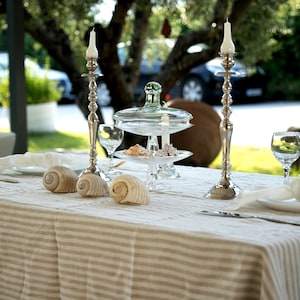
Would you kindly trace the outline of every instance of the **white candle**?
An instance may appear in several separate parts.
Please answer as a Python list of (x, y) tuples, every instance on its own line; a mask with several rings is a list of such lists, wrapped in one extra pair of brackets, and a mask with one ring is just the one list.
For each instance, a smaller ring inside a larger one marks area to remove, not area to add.
[(96, 47), (96, 34), (94, 28), (93, 29), (90, 33), (89, 41), (89, 45), (86, 51), (86, 57), (89, 58), (98, 58), (98, 51)]
[(162, 134), (161, 146), (163, 150), (166, 144), (169, 145), (170, 143), (169, 125), (169, 117), (167, 113), (163, 113), (162, 118), (161, 116), (162, 128), (163, 136)]
[(231, 31), (231, 23), (227, 21), (224, 24), (224, 36), (223, 41), (221, 45), (220, 52), (223, 54), (227, 54), (236, 52), (235, 51), (235, 46), (232, 40)]

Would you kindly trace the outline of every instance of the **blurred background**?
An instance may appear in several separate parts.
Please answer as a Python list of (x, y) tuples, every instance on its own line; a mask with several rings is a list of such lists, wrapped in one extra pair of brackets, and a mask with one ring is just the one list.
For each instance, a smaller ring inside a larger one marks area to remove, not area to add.
[[(59, 88), (64, 89), (59, 102), (63, 103), (74, 102), (78, 98), (78, 103), (83, 102), (76, 86), (81, 79), (79, 75), (85, 71), (85, 51), (89, 30), (95, 26), (97, 33), (97, 45), (100, 51), (99, 67), (103, 77), (99, 78), (99, 103), (104, 106), (109, 105), (119, 109), (136, 103), (143, 90), (144, 83), (153, 79), (158, 79), (164, 87), (163, 95), (165, 99), (183, 97), (188, 99), (216, 104), (220, 97), (222, 78), (214, 74), (222, 69), (217, 58), (222, 37), (223, 23), (227, 18), (232, 22), (233, 39), (237, 49), (235, 70), (240, 74), (232, 79), (234, 103), (243, 103), (280, 100), (300, 100), (299, 67), (299, 31), (300, 25), (299, 2), (294, 0), (266, 1), (259, 0), (247, 1), (201, 1), (201, 5), (196, 1), (128, 1), (124, 4), (112, 0), (100, 1), (72, 1), (72, 5), (67, 1), (23, 1), (22, 7), (24, 15), (24, 51), (26, 68), (38, 68), (27, 61), (33, 61), (43, 69), (49, 69), (48, 79), (57, 81)], [(2, 17), (0, 21), (0, 78), (5, 77), (8, 66), (8, 33), (6, 0), (1, 0), (0, 5)], [(121, 89), (111, 89), (117, 86)], [(54, 74), (53, 69), (59, 71)]]

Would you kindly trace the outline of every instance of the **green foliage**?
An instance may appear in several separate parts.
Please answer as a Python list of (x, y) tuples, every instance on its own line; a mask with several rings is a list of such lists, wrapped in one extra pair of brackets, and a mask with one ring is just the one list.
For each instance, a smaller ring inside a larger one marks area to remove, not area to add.
[(272, 54), (274, 50), (274, 44), (272, 40), (274, 30), (283, 26), (284, 26), (284, 19), (281, 17), (280, 12), (286, 10), (289, 0), (272, 0), (268, 1), (262, 0), (257, 0), (252, 2), (252, 3), (244, 18), (237, 28), (233, 28), (233, 38), (238, 52), (238, 56), (243, 58), (244, 63), (249, 64), (249, 65), (260, 61), (264, 61), (272, 59)]
[[(61, 30), (66, 32), (69, 40), (65, 41), (67, 43), (71, 43), (72, 49), (74, 52), (74, 57), (76, 57), (83, 71), (85, 71), (85, 59), (84, 55), (86, 47), (84, 36), (89, 26), (94, 25), (94, 19), (92, 7), (103, 2), (104, 1), (90, 0), (84, 0), (86, 1), (76, 0), (71, 1), (67, 0), (59, 0), (45, 1), (45, 2), (37, 0), (24, 0), (24, 6), (36, 19), (40, 20), (42, 27), (46, 24), (50, 25), (55, 22)], [(34, 42), (34, 48), (29, 48), (25, 49), (26, 53), (32, 57), (36, 57), (40, 56), (41, 44)], [(56, 62), (52, 61), (51, 63), (51, 67), (55, 66), (57, 69)], [(38, 63), (41, 63), (40, 59)]]
[(26, 86), (27, 100), (27, 104), (33, 104), (46, 103), (50, 101), (56, 101), (56, 102), (60, 100), (62, 95), (62, 91), (57, 89), (57, 82), (48, 80), (47, 77), (46, 72), (43, 77), (38, 77), (35, 75), (30, 73), (30, 71), (26, 69)]
[(9, 99), (10, 95), (9, 90), (9, 79), (7, 76), (5, 77), (0, 78), (0, 104), (5, 107), (8, 107), (9, 105)]
[[(42, 65), (47, 61), (51, 62), (51, 68), (58, 69), (60, 69), (59, 68), (53, 60), (53, 59), (49, 57), (46, 49), (39, 43), (33, 39), (31, 35), (25, 32), (24, 35), (24, 43), (25, 55), (27, 55), (30, 57), (34, 57), (35, 61), (40, 65)], [(7, 48), (6, 51), (8, 50)]]
[[(298, 51), (299, 39), (299, 15), (297, 6), (298, 0), (253, 0), (244, 17), (237, 26), (233, 28), (233, 39), (236, 45), (238, 58), (242, 58), (245, 63), (250, 65), (259, 62), (264, 62), (264, 68), (270, 76), (268, 83), (269, 97), (293, 99), (300, 98), (300, 78), (297, 72), (299, 57)], [(98, 5), (106, 1), (88, 0), (84, 1), (76, 0), (72, 1), (66, 0), (41, 1), (37, 0), (24, 0), (24, 6), (42, 26), (55, 24), (69, 35), (65, 43), (71, 43), (79, 70), (86, 71), (84, 56), (86, 45), (84, 36), (89, 26), (94, 24), (94, 15), (98, 13), (105, 14), (100, 10)], [(153, 13), (150, 20), (150, 27), (146, 38), (153, 39), (164, 39), (161, 34), (161, 30), (164, 19), (168, 18), (172, 31), (170, 37), (176, 39), (179, 35), (203, 28), (213, 28), (213, 11), (227, 9), (229, 20), (232, 14), (231, 10), (235, 3), (235, 0), (225, 0), (221, 1), (213, 0), (154, 0), (153, 5)], [(36, 42), (27, 34), (25, 38), (25, 52), (38, 59), (39, 63), (45, 58), (46, 52), (40, 44)], [(142, 1), (134, 1), (133, 9), (129, 10), (126, 24), (123, 31), (122, 41), (131, 41), (134, 5), (140, 5)], [(156, 50), (151, 52), (151, 47), (158, 50), (147, 41), (148, 49), (145, 54), (151, 61), (159, 56), (165, 59), (170, 49), (166, 47), (161, 50), (162, 55), (158, 55)], [(0, 21), (0, 26), (2, 33), (6, 30), (4, 17)], [(5, 44), (5, 34), (0, 33), (0, 47)], [(215, 7), (217, 1), (220, 7)], [(215, 24), (215, 26), (222, 26), (222, 24)]]
[[(32, 72), (29, 68), (26, 68), (25, 74), (26, 86), (26, 91), (27, 99), (26, 97), (27, 104), (35, 104), (46, 103), (52, 101), (56, 102), (60, 100), (62, 95), (62, 90), (58, 88), (58, 83), (54, 81), (47, 80), (47, 74), (45, 73), (42, 77), (38, 76)], [(0, 80), (0, 102), (4, 107), (8, 107), (9, 105), (10, 94), (9, 89), (9, 80), (8, 75)]]
[[(281, 28), (285, 26), (285, 13), (289, 6), (290, 0), (272, 0), (268, 1), (262, 0), (254, 0), (237, 28), (233, 28), (233, 38), (236, 45), (237, 53), (238, 57), (243, 59), (244, 63), (251, 65), (255, 63), (272, 59), (272, 54), (276, 46), (273, 39), (273, 33), (277, 28)], [(148, 39), (162, 40), (165, 38), (161, 35), (161, 31), (164, 19), (167, 18), (171, 26), (171, 38), (176, 40), (179, 35), (203, 28), (211, 27), (216, 0), (196, 0), (176, 1), (168, 0), (166, 1), (156, 1), (150, 21), (150, 27), (148, 33)], [(158, 49), (156, 43), (153, 47), (148, 41), (145, 56), (151, 60), (153, 60), (160, 49), (161, 57), (166, 58), (171, 48)], [(125, 30), (121, 41), (128, 41), (133, 30)], [(234, 1), (228, 0), (227, 8), (229, 18)], [(131, 22), (131, 18), (128, 18), (128, 22)], [(130, 23), (126, 27), (131, 28)], [(214, 24), (219, 27), (222, 24)], [(220, 45), (222, 38), (220, 35)]]
[(289, 100), (295, 100), (300, 98), (300, 79), (299, 72), (300, 56), (299, 52), (300, 34), (300, 8), (296, 5), (287, 7), (282, 17), (284, 20), (284, 25), (273, 32), (273, 42), (275, 49), (271, 59), (265, 62), (263, 66), (269, 76), (268, 81), (268, 98), (278, 100), (286, 99)]

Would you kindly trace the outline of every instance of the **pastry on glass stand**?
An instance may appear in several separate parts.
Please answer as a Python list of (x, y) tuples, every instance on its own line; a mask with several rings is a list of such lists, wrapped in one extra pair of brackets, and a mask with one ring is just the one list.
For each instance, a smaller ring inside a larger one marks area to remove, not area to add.
[(149, 156), (150, 154), (148, 150), (144, 147), (138, 144), (137, 144), (133, 146), (132, 146), (128, 149), (124, 151), (124, 154), (130, 156)]

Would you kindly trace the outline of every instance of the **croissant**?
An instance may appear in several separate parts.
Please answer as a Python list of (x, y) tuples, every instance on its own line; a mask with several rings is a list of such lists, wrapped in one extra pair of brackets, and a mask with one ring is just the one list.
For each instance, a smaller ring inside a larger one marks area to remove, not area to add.
[(91, 173), (86, 173), (88, 174), (82, 174), (79, 179), (77, 183), (77, 190), (79, 194), (83, 197), (99, 197), (103, 196), (104, 197), (109, 195), (108, 190), (109, 192), (108, 186), (104, 179), (102, 179), (99, 175)]
[(44, 187), (50, 191), (56, 193), (67, 193), (76, 192), (76, 186), (78, 179), (78, 177), (76, 173), (72, 170), (66, 167), (62, 166), (54, 166), (50, 168), (44, 173), (42, 180)]
[(111, 184), (109, 190), (110, 195), (114, 202), (122, 204), (147, 204), (150, 200), (150, 196), (149, 191), (145, 185), (136, 177), (131, 175), (123, 174), (114, 179)]

